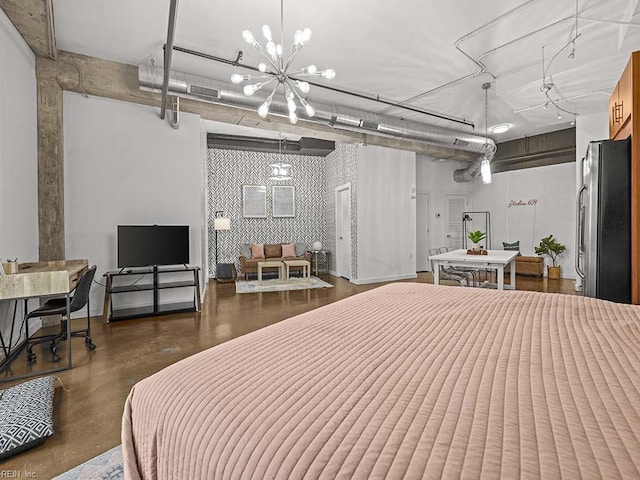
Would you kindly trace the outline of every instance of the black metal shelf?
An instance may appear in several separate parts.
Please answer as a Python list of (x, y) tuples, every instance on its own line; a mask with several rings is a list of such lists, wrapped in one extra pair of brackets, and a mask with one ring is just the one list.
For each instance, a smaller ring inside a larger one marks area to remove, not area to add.
[(189, 312), (196, 311), (193, 302), (176, 302), (174, 303), (162, 304), (158, 305), (157, 311), (154, 311), (153, 305), (118, 309), (113, 309), (110, 319), (112, 321), (116, 321), (153, 316), (164, 315), (175, 313)]
[[(108, 272), (103, 275), (107, 278), (105, 292), (105, 300), (103, 316), (105, 322), (166, 314), (191, 311), (199, 311), (201, 304), (200, 300), (199, 267), (189, 267), (185, 266), (162, 268), (154, 267), (150, 269), (119, 271)], [(145, 292), (153, 293), (152, 304), (137, 307), (123, 308), (113, 308), (111, 295), (124, 293)], [(177, 302), (161, 304), (159, 300), (159, 291), (168, 289), (181, 288), (194, 288), (194, 300), (187, 302)], [(112, 281), (116, 277), (142, 275), (153, 274), (153, 283), (134, 284), (114, 286)], [(161, 274), (181, 272), (190, 272), (193, 276), (192, 280), (160, 282)]]

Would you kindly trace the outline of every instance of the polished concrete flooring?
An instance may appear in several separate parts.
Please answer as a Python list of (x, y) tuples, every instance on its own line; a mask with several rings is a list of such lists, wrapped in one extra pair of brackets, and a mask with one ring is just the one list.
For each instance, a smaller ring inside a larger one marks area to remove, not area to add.
[[(54, 411), (55, 434), (38, 447), (18, 455), (0, 464), (0, 477), (3, 472), (19, 472), (23, 479), (30, 473), (32, 478), (49, 479), (119, 444), (123, 404), (133, 384), (175, 362), (202, 350), (301, 313), (376, 287), (381, 284), (356, 286), (341, 278), (330, 276), (321, 276), (335, 288), (239, 295), (235, 293), (235, 285), (231, 283), (221, 284), (210, 282), (201, 312), (125, 321), (103, 324), (100, 318), (92, 318), (93, 337), (98, 349), (92, 352), (85, 350), (83, 339), (73, 339), (74, 369), (57, 374), (61, 380), (56, 389)], [(573, 280), (552, 280), (517, 277), (517, 289), (575, 294)], [(432, 283), (431, 273), (420, 273), (417, 281)], [(47, 358), (43, 355), (37, 363), (48, 364)]]

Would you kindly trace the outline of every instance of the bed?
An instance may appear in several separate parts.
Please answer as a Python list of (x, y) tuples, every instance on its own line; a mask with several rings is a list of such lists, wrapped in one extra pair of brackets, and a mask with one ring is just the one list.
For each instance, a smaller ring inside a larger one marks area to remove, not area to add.
[(640, 478), (640, 308), (577, 296), (398, 283), (377, 288), (295, 317), (225, 343), (185, 359), (136, 384), (126, 401), (122, 432), (125, 479), (182, 479), (501, 478)]

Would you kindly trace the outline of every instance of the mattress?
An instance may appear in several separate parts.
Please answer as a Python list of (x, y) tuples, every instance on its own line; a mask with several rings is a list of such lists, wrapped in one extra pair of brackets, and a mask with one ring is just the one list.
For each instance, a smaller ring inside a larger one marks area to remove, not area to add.
[(126, 401), (122, 433), (125, 474), (126, 479), (196, 479), (533, 478), (640, 478), (640, 308), (577, 296), (400, 283), (380, 287), (306, 313), (220, 345), (183, 360), (136, 384)]

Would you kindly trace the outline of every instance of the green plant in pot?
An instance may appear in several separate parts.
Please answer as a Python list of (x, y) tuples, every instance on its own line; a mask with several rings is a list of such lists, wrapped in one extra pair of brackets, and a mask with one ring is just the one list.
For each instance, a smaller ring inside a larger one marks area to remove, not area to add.
[(486, 238), (486, 233), (483, 232), (479, 230), (475, 231), (469, 231), (467, 234), (468, 239), (472, 242), (472, 249), (474, 250), (478, 250), (479, 248), (479, 242)]
[(555, 239), (554, 239), (552, 234), (547, 237), (544, 237), (540, 242), (539, 246), (535, 247), (535, 253), (539, 255), (548, 255), (551, 259), (552, 265), (548, 267), (548, 279), (560, 279), (561, 267), (557, 265), (557, 257), (566, 251), (566, 246), (560, 243)]

